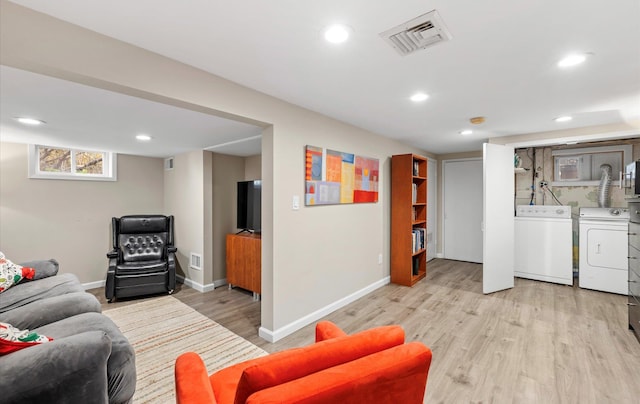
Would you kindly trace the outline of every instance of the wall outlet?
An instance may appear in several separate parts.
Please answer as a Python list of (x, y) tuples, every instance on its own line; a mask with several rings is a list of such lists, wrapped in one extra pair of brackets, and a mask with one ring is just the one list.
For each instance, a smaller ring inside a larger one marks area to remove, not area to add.
[(383, 262), (383, 255), (380, 253), (378, 257), (378, 264), (382, 264)]
[(540, 181), (540, 187), (544, 187), (548, 186), (548, 182), (546, 181)]

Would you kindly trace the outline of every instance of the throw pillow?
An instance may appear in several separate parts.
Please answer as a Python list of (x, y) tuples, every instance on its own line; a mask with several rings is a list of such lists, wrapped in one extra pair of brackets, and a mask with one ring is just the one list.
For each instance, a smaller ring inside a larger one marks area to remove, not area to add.
[(4, 355), (35, 345), (51, 341), (54, 339), (26, 330), (20, 330), (7, 323), (0, 323), (0, 356)]
[(0, 251), (0, 293), (8, 289), (19, 282), (24, 278), (31, 279), (35, 276), (35, 270), (29, 267), (25, 267), (15, 264), (6, 258), (4, 254)]

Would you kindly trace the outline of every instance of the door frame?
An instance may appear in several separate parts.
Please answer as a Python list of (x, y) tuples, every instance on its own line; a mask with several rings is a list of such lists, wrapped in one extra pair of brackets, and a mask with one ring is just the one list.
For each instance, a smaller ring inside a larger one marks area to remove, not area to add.
[[(439, 201), (438, 188), (438, 160), (433, 158), (427, 157), (427, 172), (428, 176), (427, 181), (427, 232), (429, 235), (429, 230), (432, 230), (431, 240), (427, 239), (427, 252), (426, 256), (427, 262), (438, 257), (437, 249), (438, 249), (437, 239), (439, 218), (438, 215), (438, 205)], [(433, 215), (429, 215), (432, 210)], [(434, 200), (432, 202), (430, 197)]]
[[(445, 224), (446, 222), (444, 216), (445, 215), (446, 183), (445, 179), (446, 173), (446, 164), (450, 163), (472, 161), (480, 161), (481, 165), (483, 162), (483, 156), (478, 157), (462, 158), (447, 159), (441, 161), (441, 171), (442, 169), (441, 177), (442, 181), (440, 201), (440, 205), (442, 208), (440, 212), (439, 219), (442, 224), (441, 229), (441, 239), (442, 245), (440, 249), (442, 253), (442, 258), (445, 258), (446, 243), (445, 240), (446, 239), (445, 234), (446, 233)], [(482, 194), (481, 196), (481, 203), (482, 201)]]

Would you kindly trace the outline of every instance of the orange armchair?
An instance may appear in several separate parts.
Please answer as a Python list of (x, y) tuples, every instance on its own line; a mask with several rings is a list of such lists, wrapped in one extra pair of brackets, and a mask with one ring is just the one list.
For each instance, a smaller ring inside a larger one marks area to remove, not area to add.
[(428, 347), (419, 342), (404, 343), (404, 332), (400, 326), (384, 326), (348, 335), (331, 322), (324, 321), (316, 325), (316, 343), (305, 347), (286, 350), (237, 364), (219, 371), (209, 376), (201, 358), (194, 352), (185, 353), (177, 358), (175, 368), (176, 402), (182, 404), (216, 403), (220, 404), (295, 403), (316, 404), (325, 403), (358, 404), (369, 402), (401, 404), (422, 403), (424, 395), (432, 354)]

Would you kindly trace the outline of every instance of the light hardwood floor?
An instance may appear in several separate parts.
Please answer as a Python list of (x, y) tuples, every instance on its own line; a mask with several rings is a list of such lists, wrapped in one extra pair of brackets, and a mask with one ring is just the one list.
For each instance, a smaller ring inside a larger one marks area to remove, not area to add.
[[(628, 329), (626, 297), (572, 287), (516, 278), (514, 289), (482, 295), (482, 265), (440, 259), (429, 262), (427, 277), (412, 288), (388, 284), (326, 317), (350, 333), (381, 325), (399, 324), (405, 328), (407, 340), (420, 340), (433, 350), (433, 358), (424, 403), (640, 403), (640, 344)], [(260, 303), (252, 300), (251, 293), (223, 287), (204, 294), (182, 285), (174, 296), (203, 314), (269, 352), (313, 343), (314, 325), (310, 325), (274, 344), (268, 343), (257, 336), (260, 319)], [(102, 300), (105, 309), (104, 289), (91, 290)], [(108, 307), (131, 303), (124, 301), (112, 303)]]

